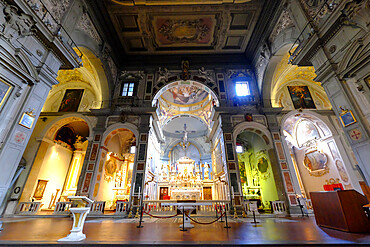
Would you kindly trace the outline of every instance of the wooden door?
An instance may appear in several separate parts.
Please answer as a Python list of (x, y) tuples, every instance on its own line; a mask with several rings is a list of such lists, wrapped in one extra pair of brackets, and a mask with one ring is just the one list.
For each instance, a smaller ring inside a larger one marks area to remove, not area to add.
[(168, 187), (160, 187), (160, 198), (158, 199), (163, 200), (164, 200), (164, 196), (167, 196), (168, 194)]
[(204, 186), (203, 191), (204, 200), (212, 200), (212, 187), (205, 187)]

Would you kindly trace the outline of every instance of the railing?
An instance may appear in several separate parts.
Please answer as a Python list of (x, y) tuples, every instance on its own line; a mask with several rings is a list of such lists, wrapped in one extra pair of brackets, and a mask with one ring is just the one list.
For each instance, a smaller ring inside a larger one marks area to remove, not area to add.
[(253, 211), (254, 211), (256, 215), (259, 214), (258, 209), (257, 211), (252, 210), (252, 208), (251, 204), (256, 204), (254, 208), (257, 208), (257, 201), (244, 201), (243, 205), (244, 209), (244, 210), (247, 214), (248, 215), (253, 215)]
[[(333, 10), (336, 5), (336, 3), (328, 3), (329, 0), (326, 0), (322, 5), (313, 18), (310, 20), (308, 22), (303, 29), (289, 50), (290, 57), (289, 59), (289, 63), (293, 63), (292, 62), (296, 56), (297, 57), (300, 52), (302, 49), (304, 43), (303, 41), (307, 40), (316, 32), (315, 28), (317, 23), (318, 23), (319, 14), (326, 8), (330, 10)], [(297, 46), (296, 50), (295, 46)]]
[(32, 215), (37, 214), (37, 213), (41, 206), (41, 202), (20, 202), (16, 210), (15, 214), (28, 215)]
[(122, 215), (126, 214), (126, 213), (128, 210), (128, 202), (126, 201), (117, 201), (116, 206), (116, 210), (115, 215)]
[(55, 215), (62, 214), (70, 214), (69, 208), (70, 209), (72, 203), (70, 202), (56, 202), (56, 203), (53, 214)]
[(304, 201), (305, 209), (308, 211), (305, 213), (313, 213), (313, 207), (311, 199), (304, 199)]
[(105, 202), (106, 201), (97, 201), (92, 203), (90, 209), (90, 213), (88, 214), (93, 215), (102, 215), (104, 214)]
[(271, 201), (271, 203), (273, 214), (280, 215), (286, 215), (287, 213), (287, 208), (284, 201)]
[[(44, 3), (40, 0), (26, 0), (27, 3), (35, 13), (45, 25), (52, 34), (57, 36), (64, 45), (65, 47), (75, 60), (76, 62), (80, 64), (81, 63), (82, 53), (75, 42), (72, 39), (68, 33), (63, 27), (53, 16)], [(72, 47), (74, 47), (78, 50), (79, 54), (78, 54), (74, 51)], [(62, 32), (64, 36), (63, 38), (62, 36)]]
[[(177, 212), (177, 206), (172, 206), (162, 205), (164, 204), (171, 203), (175, 203), (178, 201), (176, 200), (153, 200), (149, 201), (144, 201), (143, 203), (143, 207), (144, 211), (154, 213), (162, 213), (173, 212), (171, 213)], [(215, 212), (215, 211), (217, 207), (219, 211), (221, 207), (222, 208), (226, 209), (228, 212), (230, 205), (229, 206), (230, 201), (227, 200), (209, 200), (200, 202), (210, 202), (213, 204), (211, 205), (207, 205), (197, 206), (197, 213), (210, 213)]]

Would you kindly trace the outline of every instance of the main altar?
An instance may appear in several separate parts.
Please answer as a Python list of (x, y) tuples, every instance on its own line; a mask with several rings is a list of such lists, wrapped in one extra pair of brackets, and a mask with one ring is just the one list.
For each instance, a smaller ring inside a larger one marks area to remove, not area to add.
[(178, 200), (204, 200), (204, 193), (203, 188), (206, 184), (208, 188), (209, 187), (213, 187), (213, 183), (211, 180), (209, 169), (211, 167), (207, 164), (196, 164), (195, 161), (185, 156), (179, 159), (178, 161), (171, 165), (167, 166), (167, 171), (162, 167), (162, 173), (160, 179), (159, 187), (168, 187), (168, 195), (171, 199)]

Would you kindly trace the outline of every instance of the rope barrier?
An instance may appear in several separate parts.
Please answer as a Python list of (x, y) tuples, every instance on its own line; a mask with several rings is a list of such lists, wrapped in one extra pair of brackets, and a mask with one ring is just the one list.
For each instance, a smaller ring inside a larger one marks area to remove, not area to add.
[(225, 214), (223, 214), (219, 217), (211, 222), (199, 222), (192, 218), (186, 214), (185, 213), (186, 217), (187, 217), (192, 221), (195, 223), (200, 224), (212, 224), (217, 221), (222, 217), (224, 217)]
[(222, 208), (225, 209), (225, 205), (216, 205), (215, 208), (217, 213), (221, 213), (222, 212)]
[(157, 216), (153, 215), (148, 212), (143, 211), (144, 213), (152, 217), (157, 218), (164, 218), (162, 219), (166, 218), (170, 218), (175, 217), (180, 214), (177, 213), (176, 215), (169, 216), (165, 216), (161, 217), (162, 216)]

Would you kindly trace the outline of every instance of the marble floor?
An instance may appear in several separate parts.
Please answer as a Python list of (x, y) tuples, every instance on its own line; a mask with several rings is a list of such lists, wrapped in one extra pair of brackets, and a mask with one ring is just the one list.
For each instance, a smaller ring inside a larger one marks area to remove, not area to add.
[[(101, 246), (106, 244), (112, 246), (125, 245), (129, 246), (160, 245), (173, 246), (177, 245), (188, 246), (194, 245), (199, 246), (207, 246), (256, 245), (268, 246), (273, 245), (290, 246), (323, 246), (344, 245), (351, 246), (361, 244), (370, 245), (370, 234), (353, 234), (325, 228), (321, 228), (317, 226), (313, 217), (262, 218), (258, 218), (259, 223), (254, 224), (252, 218), (229, 218), (228, 222), (231, 228), (225, 229), (225, 222), (218, 222), (211, 224), (195, 224), (195, 227), (184, 232), (179, 230), (179, 225), (182, 221), (182, 217), (168, 219), (144, 218), (143, 228), (137, 228), (138, 219), (102, 218), (87, 218), (84, 230), (87, 238), (80, 242), (59, 244), (57, 240), (68, 235), (72, 225), (72, 218), (50, 218), (11, 217), (13, 218), (2, 218), (4, 230), (0, 232), (0, 245), (36, 246), (45, 245), (69, 246), (73, 244), (92, 246)], [(205, 223), (216, 219), (211, 217), (194, 217), (197, 221)]]

